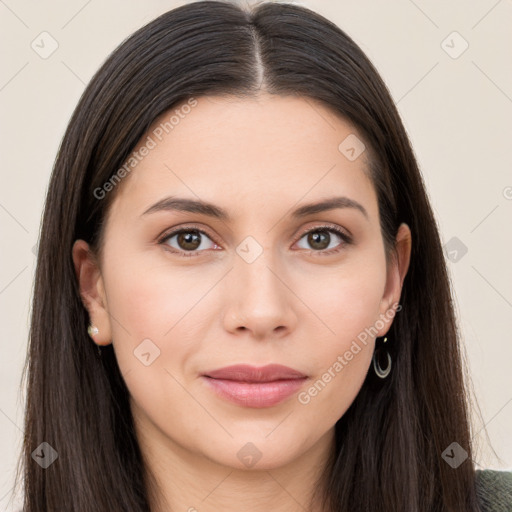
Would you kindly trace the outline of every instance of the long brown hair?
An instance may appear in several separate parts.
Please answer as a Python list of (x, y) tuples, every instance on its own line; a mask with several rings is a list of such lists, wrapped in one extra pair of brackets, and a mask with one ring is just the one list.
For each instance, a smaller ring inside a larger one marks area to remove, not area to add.
[[(381, 380), (370, 370), (359, 394), (335, 427), (336, 445), (317, 490), (326, 511), (478, 512), (470, 433), (469, 400), (449, 281), (439, 233), (410, 142), (388, 90), (373, 65), (351, 38), (333, 23), (303, 6), (262, 1), (250, 8), (223, 1), (197, 1), (166, 12), (124, 41), (108, 58), (86, 88), (71, 119), (58, 152), (47, 193), (38, 252), (28, 354), (23, 376), (28, 375), (23, 457), (24, 512), (65, 511), (72, 512), (149, 511), (148, 481), (133, 424), (126, 387), (111, 346), (104, 348), (101, 360), (96, 357), (96, 347), (87, 334), (88, 313), (82, 302), (71, 256), (73, 241), (84, 238), (96, 251), (100, 249), (103, 225), (116, 189), (99, 200), (97, 192), (119, 169), (158, 116), (193, 97), (215, 94), (253, 97), (263, 91), (278, 95), (296, 95), (320, 101), (358, 128), (373, 156), (368, 170), (377, 192), (382, 235), (389, 255), (400, 223), (406, 222), (412, 231), (411, 263), (402, 289), (401, 306), (388, 334), (393, 369), (388, 379)], [(58, 459), (44, 470), (31, 454), (44, 441), (58, 453)], [(468, 459), (454, 470), (441, 455), (454, 441), (468, 453)]]

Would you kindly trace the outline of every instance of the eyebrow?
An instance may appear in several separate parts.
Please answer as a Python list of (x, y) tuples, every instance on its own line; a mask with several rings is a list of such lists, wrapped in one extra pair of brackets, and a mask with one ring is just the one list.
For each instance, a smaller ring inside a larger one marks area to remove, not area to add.
[[(224, 221), (230, 221), (231, 218), (227, 211), (211, 203), (204, 201), (170, 196), (162, 199), (148, 208), (141, 216), (162, 211), (175, 211), (196, 213), (212, 217)], [(336, 196), (321, 201), (303, 205), (293, 211), (290, 215), (294, 218), (301, 218), (309, 215), (331, 210), (345, 208), (352, 208), (358, 210), (368, 219), (369, 217), (366, 210), (359, 202), (344, 196)]]

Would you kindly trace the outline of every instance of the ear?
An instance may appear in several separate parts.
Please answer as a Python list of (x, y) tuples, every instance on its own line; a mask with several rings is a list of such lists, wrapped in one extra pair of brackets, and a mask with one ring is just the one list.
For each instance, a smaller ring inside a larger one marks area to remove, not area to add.
[(91, 334), (93, 341), (99, 345), (107, 345), (111, 343), (111, 327), (103, 281), (98, 263), (93, 253), (86, 242), (82, 240), (76, 240), (72, 249), (72, 256), (80, 291), (81, 299), (89, 313), (90, 323), (98, 328), (98, 334)]
[(403, 283), (409, 267), (412, 242), (411, 232), (408, 224), (402, 223), (400, 226), (395, 239), (395, 251), (391, 256), (387, 269), (387, 276), (384, 294), (381, 300), (380, 312), (382, 317), (392, 319), (386, 322), (384, 327), (378, 331), (377, 337), (382, 337), (387, 333), (392, 323), (393, 316), (390, 315), (390, 311), (395, 311), (400, 299)]

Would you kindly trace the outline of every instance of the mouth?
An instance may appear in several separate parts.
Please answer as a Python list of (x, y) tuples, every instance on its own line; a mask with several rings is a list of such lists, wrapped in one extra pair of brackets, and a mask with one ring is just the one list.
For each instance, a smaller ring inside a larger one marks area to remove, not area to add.
[(238, 405), (254, 408), (270, 407), (279, 404), (297, 392), (304, 384), (308, 376), (297, 370), (281, 365), (274, 364), (258, 368), (248, 365), (236, 365), (209, 371), (201, 376), (204, 382), (220, 397)]

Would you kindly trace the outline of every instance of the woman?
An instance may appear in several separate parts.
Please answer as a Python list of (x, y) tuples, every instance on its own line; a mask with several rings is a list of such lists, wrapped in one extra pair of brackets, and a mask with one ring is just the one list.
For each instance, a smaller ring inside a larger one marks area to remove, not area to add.
[(408, 138), (384, 83), (358, 46), (334, 24), (303, 7), (265, 2), (248, 9), (226, 2), (204, 1), (172, 9), (128, 38), (107, 60), (86, 89), (66, 131), (51, 178), (41, 232), (31, 328), (24, 455), (25, 511), (299, 510), (322, 511), (484, 511), (486, 491), (506, 503), (505, 484), (497, 484), (497, 472), (474, 472), (464, 376), (448, 279), (437, 227)]

